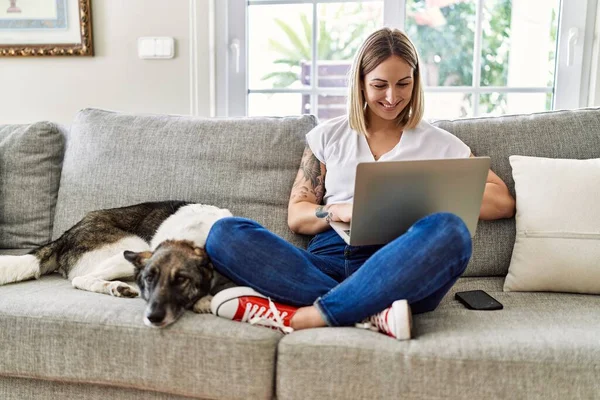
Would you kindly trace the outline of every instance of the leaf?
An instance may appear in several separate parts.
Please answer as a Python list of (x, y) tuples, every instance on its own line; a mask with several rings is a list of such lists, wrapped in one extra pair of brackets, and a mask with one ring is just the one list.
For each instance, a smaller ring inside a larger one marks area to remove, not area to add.
[(285, 33), (297, 52), (303, 57), (310, 60), (310, 42), (307, 48), (306, 43), (303, 43), (298, 35), (291, 27), (281, 20), (276, 18), (275, 22)]
[(326, 60), (331, 59), (331, 54), (336, 52), (336, 48), (328, 31), (325, 21), (320, 20), (319, 25), (318, 48), (318, 59), (322, 60)]
[(267, 74), (260, 79), (262, 80), (266, 80), (283, 76), (293, 77), (296, 80), (298, 80), (298, 74), (295, 73), (290, 71), (275, 71), (277, 72), (272, 72)]
[(272, 49), (273, 50), (291, 59), (295, 59), (299, 62), (302, 58), (300, 57), (298, 52), (292, 49), (289, 49), (280, 43), (272, 39), (269, 39), (269, 45)]
[(288, 87), (299, 79), (298, 74), (291, 72), (271, 72), (260, 79), (264, 81), (272, 79), (274, 80), (273, 84), (273, 88), (284, 88)]
[(308, 22), (308, 18), (306, 14), (302, 13), (300, 16), (301, 22), (303, 27), (304, 33), (306, 40), (309, 45), (309, 48), (313, 47), (312, 46), (312, 27), (310, 23)]
[(285, 64), (291, 66), (301, 66), (301, 64), (302, 60), (296, 59), (282, 58), (284, 59), (277, 59), (272, 62), (275, 64)]

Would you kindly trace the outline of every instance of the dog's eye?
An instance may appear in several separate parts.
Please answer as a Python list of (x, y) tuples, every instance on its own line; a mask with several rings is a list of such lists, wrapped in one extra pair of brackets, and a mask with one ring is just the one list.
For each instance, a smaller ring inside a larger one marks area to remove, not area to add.
[(155, 276), (155, 274), (153, 273), (149, 273), (145, 276), (145, 280), (148, 282), (152, 282), (154, 280)]
[(178, 276), (175, 281), (177, 285), (182, 285), (188, 282), (189, 280), (190, 279), (184, 276)]

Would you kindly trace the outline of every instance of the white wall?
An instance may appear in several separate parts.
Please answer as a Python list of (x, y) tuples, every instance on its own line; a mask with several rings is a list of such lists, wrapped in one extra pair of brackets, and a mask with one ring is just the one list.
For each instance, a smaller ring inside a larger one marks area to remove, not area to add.
[[(0, 124), (13, 123), (26, 123), (41, 120), (48, 120), (69, 124), (78, 110), (85, 107), (94, 107), (133, 112), (187, 114), (193, 113), (197, 107), (197, 115), (206, 116), (210, 115), (209, 28), (209, 0), (94, 0), (92, 12), (95, 57), (44, 57), (40, 58), (0, 57)], [(176, 42), (176, 58), (168, 60), (142, 60), (137, 57), (137, 39), (142, 36), (173, 36)], [(190, 4), (195, 4), (197, 57), (190, 56)], [(190, 77), (191, 66), (197, 61), (197, 78)], [(197, 91), (192, 91), (191, 85), (197, 86)], [(193, 100), (190, 93), (198, 93)]]

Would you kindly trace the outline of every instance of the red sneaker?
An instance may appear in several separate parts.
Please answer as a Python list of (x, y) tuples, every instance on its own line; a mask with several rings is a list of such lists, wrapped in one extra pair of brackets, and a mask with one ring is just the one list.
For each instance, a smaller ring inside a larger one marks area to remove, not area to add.
[(355, 324), (357, 327), (376, 330), (394, 338), (398, 340), (406, 340), (411, 339), (412, 321), (412, 316), (410, 308), (406, 300), (396, 300), (391, 306), (367, 319), (364, 323)]
[(240, 322), (247, 322), (253, 325), (263, 326), (278, 330), (287, 334), (293, 331), (290, 324), (292, 318), (298, 308), (273, 302), (267, 297), (257, 292), (249, 287), (234, 287), (222, 291), (216, 294), (211, 301), (211, 311), (214, 315)]

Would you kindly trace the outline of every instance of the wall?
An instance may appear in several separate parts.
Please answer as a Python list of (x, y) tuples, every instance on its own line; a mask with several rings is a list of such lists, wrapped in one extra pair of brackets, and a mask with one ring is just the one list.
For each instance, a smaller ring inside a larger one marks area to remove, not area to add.
[[(207, 117), (210, 113), (209, 30), (209, 0), (92, 0), (93, 29), (95, 52), (95, 57), (46, 57), (42, 58), (0, 57), (0, 124), (13, 123), (27, 123), (45, 119), (67, 124), (71, 122), (77, 110), (86, 107), (95, 107), (134, 112), (185, 114), (195, 113)], [(137, 57), (137, 39), (141, 36), (173, 36), (176, 42), (176, 58), (168, 60), (142, 60)], [(190, 41), (196, 42), (196, 52), (190, 52)], [(190, 21), (196, 20), (195, 29), (190, 29)], [(197, 75), (189, 74), (196, 69)]]
[[(45, 119), (68, 124), (79, 109), (86, 107), (95, 107), (134, 112), (189, 114), (207, 116), (211, 115), (212, 89), (209, 25), (211, 8), (210, 3), (217, 0), (92, 0), (95, 57), (0, 58), (0, 124), (13, 123), (26, 123)], [(169, 60), (142, 60), (137, 57), (137, 39), (141, 36), (173, 36), (176, 41), (176, 58)], [(600, 106), (600, 42), (598, 36), (600, 28), (600, 2), (595, 31), (589, 99), (589, 106)], [(190, 52), (190, 43), (196, 47)]]
[(598, 2), (595, 25), (591, 60), (590, 87), (588, 99), (588, 105), (597, 107), (600, 106), (600, 34), (600, 2)]

